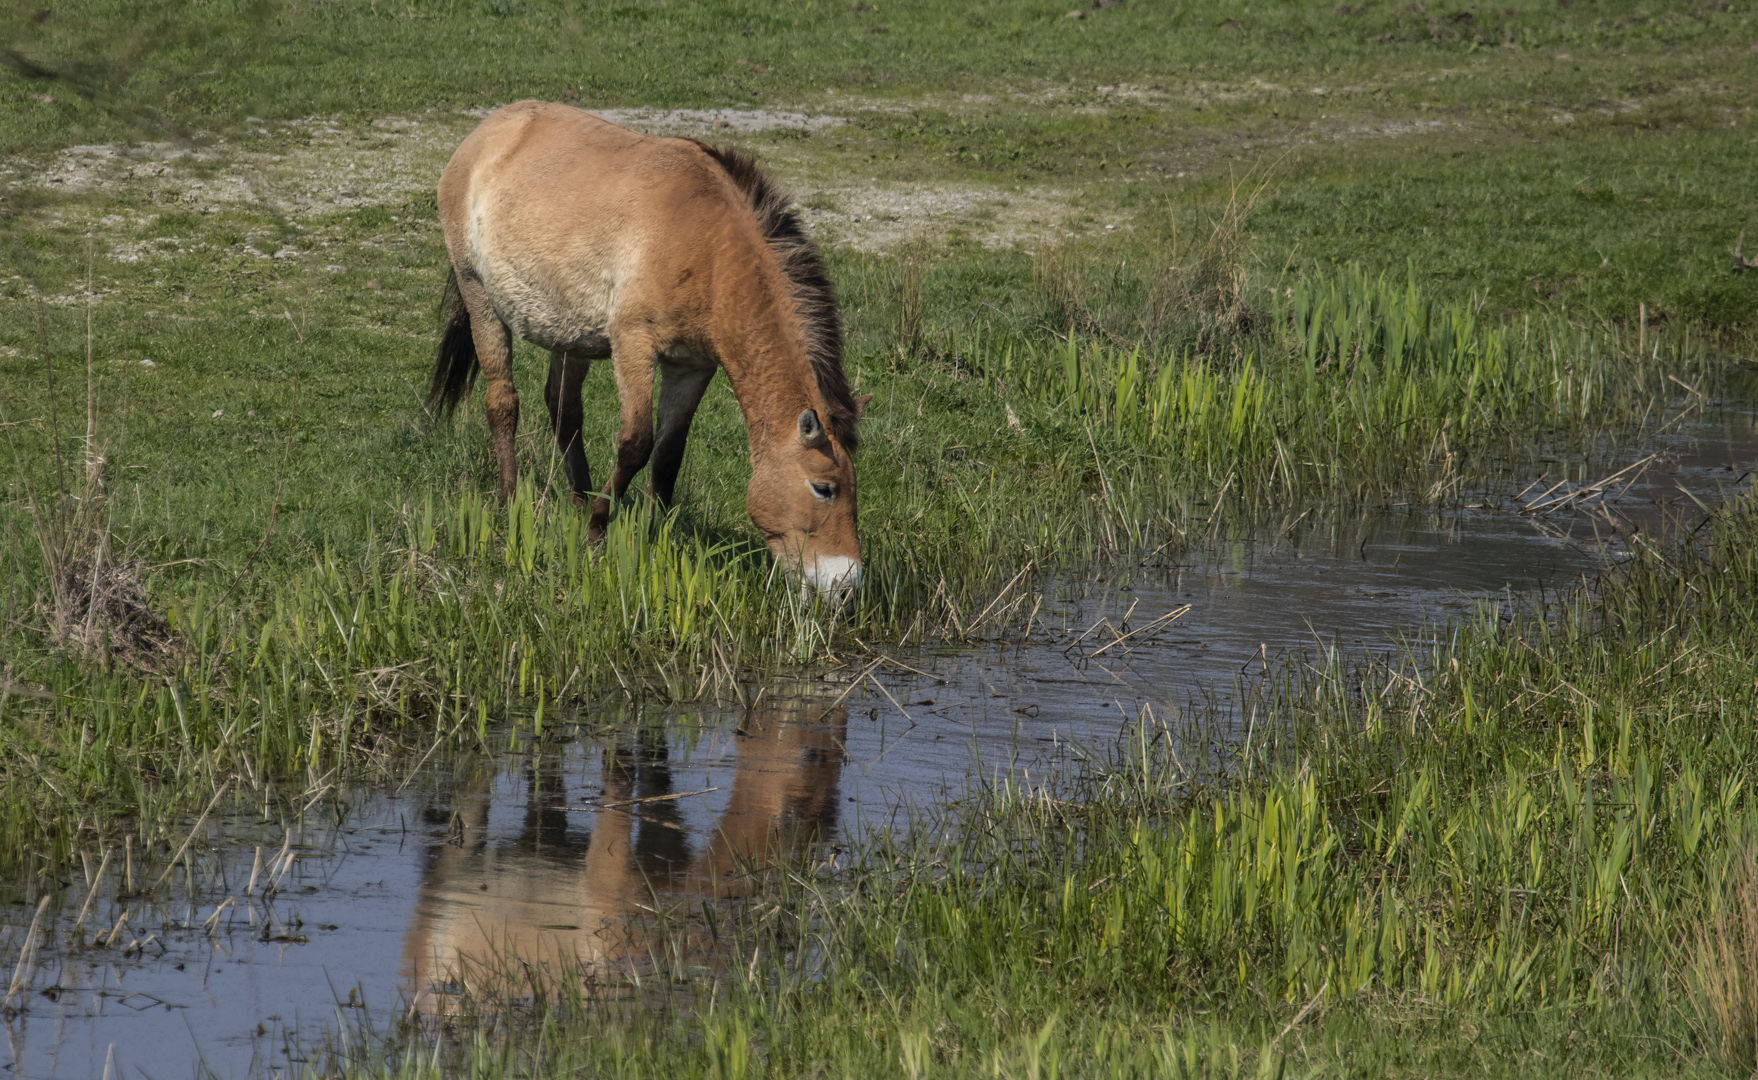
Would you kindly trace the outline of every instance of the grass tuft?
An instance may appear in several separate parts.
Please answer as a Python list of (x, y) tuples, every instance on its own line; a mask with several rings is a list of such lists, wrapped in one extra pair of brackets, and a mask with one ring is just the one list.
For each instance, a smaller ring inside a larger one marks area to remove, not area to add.
[(1706, 1042), (1715, 1049), (1723, 1065), (1736, 1075), (1758, 1076), (1758, 862), (1750, 848), (1733, 854), (1720, 883), (1692, 934), (1690, 967), (1695, 993), (1692, 999), (1699, 1028)]

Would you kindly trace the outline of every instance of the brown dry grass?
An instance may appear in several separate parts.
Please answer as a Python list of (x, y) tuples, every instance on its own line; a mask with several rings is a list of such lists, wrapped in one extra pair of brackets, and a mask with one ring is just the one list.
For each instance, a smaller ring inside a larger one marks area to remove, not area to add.
[(1251, 240), (1247, 226), (1255, 206), (1267, 188), (1267, 180), (1249, 184), (1247, 179), (1234, 184), (1227, 200), (1208, 221), (1206, 237), (1188, 249), (1182, 249), (1176, 218), (1168, 214), (1164, 245), (1147, 280), (1145, 303), (1119, 304), (1112, 294), (1121, 278), (1115, 267), (1098, 264), (1062, 243), (1045, 244), (1033, 255), (1033, 300), (1041, 318), (1054, 332), (1074, 332), (1104, 339), (1116, 348), (1131, 349), (1141, 342), (1187, 346), (1203, 356), (1225, 352), (1225, 342), (1253, 330), (1257, 315), (1247, 300), (1247, 262)]
[(1144, 328), (1153, 337), (1163, 336), (1168, 327), (1180, 322), (1196, 324), (1198, 352), (1209, 352), (1219, 337), (1249, 331), (1254, 315), (1246, 299), (1246, 257), (1249, 240), (1246, 223), (1268, 184), (1263, 180), (1248, 189), (1244, 180), (1233, 186), (1227, 202), (1211, 220), (1209, 234), (1192, 259), (1180, 263), (1175, 231), (1170, 258), (1151, 284)]
[[(177, 651), (177, 642), (166, 621), (151, 609), (140, 575), (144, 565), (113, 550), (110, 506), (105, 483), (106, 455), (98, 436), (98, 407), (91, 314), (88, 302), (86, 338), (86, 422), (81, 460), (75, 463), (75, 477), (68, 483), (69, 463), (60, 450), (59, 420), (53, 416), (53, 366), (46, 365), (52, 422), (55, 432), (55, 486), (52, 498), (43, 501), (32, 495), (26, 500), (49, 594), (36, 596), (35, 604), (51, 641), (106, 666), (115, 659), (140, 667), (155, 668)], [(86, 292), (90, 295), (90, 268)]]
[(1735, 1074), (1758, 1077), (1758, 861), (1750, 847), (1734, 858), (1708, 911), (1700, 919), (1690, 941), (1690, 959), (1697, 1023), (1706, 1043), (1715, 1050), (1723, 1065)]
[(910, 244), (903, 251), (900, 261), (899, 347), (903, 356), (914, 359), (921, 354), (924, 343), (922, 284), (922, 265), (927, 255), (921, 244)]

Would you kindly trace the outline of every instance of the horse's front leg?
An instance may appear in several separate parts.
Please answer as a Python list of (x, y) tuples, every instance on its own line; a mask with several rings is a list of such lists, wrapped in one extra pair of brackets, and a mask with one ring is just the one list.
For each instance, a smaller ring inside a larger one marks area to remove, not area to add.
[(712, 362), (665, 362), (663, 366), (663, 379), (659, 394), (658, 432), (653, 451), (650, 476), (653, 495), (663, 507), (671, 505), (690, 426), (698, 406), (717, 368)]
[(656, 351), (639, 335), (618, 335), (613, 344), (613, 367), (621, 412), (621, 422), (615, 466), (605, 492), (594, 502), (588, 528), (588, 541), (601, 542), (606, 531), (612, 500), (620, 500), (635, 475), (647, 464), (654, 445), (653, 392)]

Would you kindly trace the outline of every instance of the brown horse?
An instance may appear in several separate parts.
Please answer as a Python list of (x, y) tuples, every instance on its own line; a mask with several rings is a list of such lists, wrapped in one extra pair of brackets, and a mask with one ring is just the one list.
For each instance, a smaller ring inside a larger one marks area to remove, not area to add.
[[(601, 541), (612, 504), (651, 458), (653, 496), (669, 506), (693, 414), (717, 367), (724, 367), (748, 429), (752, 470), (746, 508), (774, 555), (820, 590), (846, 596), (860, 578), (853, 454), (863, 398), (852, 397), (841, 366), (841, 334), (833, 289), (787, 198), (743, 154), (685, 139), (647, 137), (567, 106), (529, 101), (506, 106), (487, 117), (454, 153), (440, 180), (437, 203), (453, 272), (446, 291), (450, 308), (428, 400), (449, 413), (470, 390), (479, 366), (486, 378), (486, 405), (504, 503), (516, 484), (514, 441), (520, 408), (510, 369), (512, 333), (552, 352), (545, 396), (556, 441), (577, 502), (592, 492), (581, 436), (581, 383), (592, 359), (611, 358), (622, 412), (615, 466), (606, 490), (592, 505), (588, 536)], [(653, 400), (656, 369), (662, 372), (656, 432)]]

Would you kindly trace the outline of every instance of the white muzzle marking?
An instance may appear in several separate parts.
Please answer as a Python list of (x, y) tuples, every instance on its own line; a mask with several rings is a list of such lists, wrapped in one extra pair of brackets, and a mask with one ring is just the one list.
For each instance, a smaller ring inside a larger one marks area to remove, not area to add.
[(835, 593), (845, 590), (851, 590), (858, 585), (860, 577), (860, 565), (857, 560), (841, 556), (820, 556), (804, 569), (804, 579), (821, 593)]

